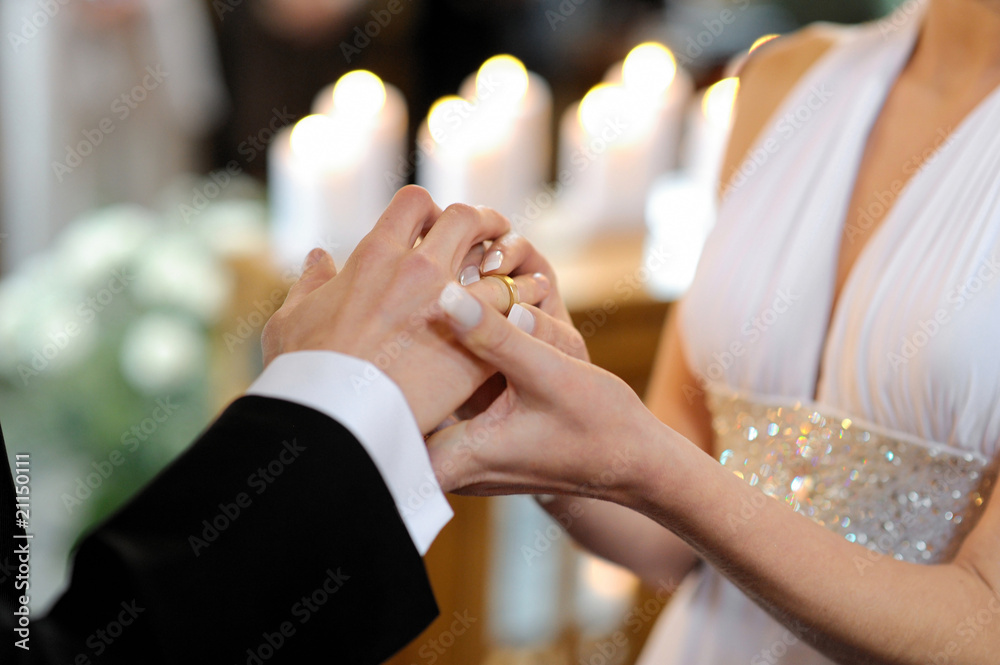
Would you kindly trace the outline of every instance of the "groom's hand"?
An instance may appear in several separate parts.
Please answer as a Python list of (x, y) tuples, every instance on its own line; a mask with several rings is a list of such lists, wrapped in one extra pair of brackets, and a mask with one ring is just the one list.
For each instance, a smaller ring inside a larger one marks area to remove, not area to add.
[[(265, 365), (278, 354), (304, 350), (328, 350), (347, 354), (373, 363), (400, 387), (424, 433), (429, 432), (457, 408), (495, 371), (455, 342), (453, 334), (441, 320), (437, 298), (444, 286), (461, 272), (473, 247), (508, 232), (509, 222), (495, 211), (456, 204), (441, 212), (424, 189), (411, 186), (400, 190), (368, 236), (363, 240), (338, 273), (328, 253), (314, 249), (307, 258), (303, 275), (291, 288), (285, 302), (266, 325), (262, 337)], [(545, 297), (549, 287), (548, 280), (527, 278), (521, 284), (539, 300)], [(366, 376), (351, 378), (362, 391)]]

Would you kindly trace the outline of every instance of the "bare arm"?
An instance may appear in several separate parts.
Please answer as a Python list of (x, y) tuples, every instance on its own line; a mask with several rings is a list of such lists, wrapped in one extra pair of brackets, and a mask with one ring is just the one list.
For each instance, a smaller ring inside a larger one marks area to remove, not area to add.
[[(574, 539), (595, 554), (630, 569), (647, 583), (655, 586), (665, 581), (669, 587), (676, 586), (698, 561), (697, 556), (689, 546), (669, 531), (643, 514), (614, 503), (571, 496), (559, 496), (542, 506), (564, 526)], [(647, 404), (653, 414), (709, 453), (712, 441), (710, 419), (696, 379), (691, 373), (683, 357), (675, 306), (665, 326), (651, 381)]]
[[(683, 541), (646, 516), (613, 503), (562, 496), (542, 506), (563, 525), (576, 541), (595, 554), (630, 569), (648, 583), (656, 585), (663, 581), (678, 583), (697, 563), (698, 557)], [(816, 30), (806, 29), (796, 34), (776, 41), (754, 55), (743, 72), (734, 125), (723, 167), (724, 183), (731, 178), (775, 109), (801, 76), (829, 47), (830, 41)], [(712, 454), (711, 420), (699, 382), (685, 362), (676, 305), (664, 329), (646, 400), (647, 407), (659, 419), (707, 453)]]
[[(580, 495), (612, 501), (641, 512), (678, 535), (731, 581), (798, 636), (838, 662), (893, 665), (923, 665), (947, 662), (992, 665), (1000, 648), (1000, 504), (993, 500), (952, 561), (934, 565), (917, 565), (874, 554), (797, 513), (779, 501), (756, 501), (761, 489), (751, 486), (650, 414), (626, 384), (609, 373), (572, 358), (513, 327), (498, 313), (480, 305), (482, 316), (470, 329), (453, 319), (457, 338), (486, 362), (504, 368), (508, 388), (482, 415), (435, 434), (429, 441), (434, 468), (455, 465), (447, 489), (475, 495), (530, 491)], [(617, 456), (635, 460), (602, 487), (587, 482), (615, 465)], [(463, 457), (461, 445), (469, 432), (489, 431), (484, 443)], [(751, 519), (741, 512), (746, 504), (758, 506)], [(536, 321), (546, 321), (543, 312), (532, 310)]]

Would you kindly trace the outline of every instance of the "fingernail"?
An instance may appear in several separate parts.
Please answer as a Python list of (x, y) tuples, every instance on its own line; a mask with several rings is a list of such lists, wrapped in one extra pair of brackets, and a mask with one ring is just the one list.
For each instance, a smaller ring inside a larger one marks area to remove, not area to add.
[(500, 268), (503, 260), (503, 253), (499, 250), (494, 250), (485, 257), (483, 262), (482, 273), (487, 273)]
[(535, 326), (535, 320), (533, 314), (524, 307), (519, 304), (515, 304), (511, 309), (507, 317), (517, 328), (529, 334), (532, 334)]
[(443, 290), (439, 298), (439, 304), (448, 315), (452, 319), (462, 328), (470, 329), (478, 325), (482, 318), (482, 306), (475, 298), (456, 283), (449, 283)]
[(476, 282), (480, 281), (481, 277), (479, 268), (475, 266), (468, 266), (462, 270), (459, 275), (459, 283), (463, 286), (467, 286)]
[(317, 247), (310, 251), (305, 258), (302, 267), (303, 272), (319, 262), (325, 253), (325, 251), (321, 248)]
[(531, 275), (543, 290), (547, 296), (551, 289), (551, 281), (548, 276), (541, 272), (537, 272)]

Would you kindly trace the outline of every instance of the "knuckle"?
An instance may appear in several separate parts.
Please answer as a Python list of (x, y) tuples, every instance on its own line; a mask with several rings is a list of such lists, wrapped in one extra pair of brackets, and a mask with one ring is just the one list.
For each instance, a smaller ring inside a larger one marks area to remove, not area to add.
[(400, 269), (399, 273), (401, 277), (408, 281), (430, 282), (435, 281), (444, 275), (444, 271), (437, 261), (428, 254), (420, 251), (414, 251), (407, 254), (400, 262)]
[(447, 207), (445, 211), (446, 215), (450, 217), (475, 219), (479, 215), (479, 211), (472, 206), (464, 203), (453, 203)]
[(364, 238), (354, 251), (353, 255), (357, 261), (360, 267), (367, 267), (373, 264), (380, 264), (386, 260), (394, 251), (390, 244), (383, 239), (379, 233), (374, 232)]
[(433, 204), (432, 197), (426, 189), (417, 185), (410, 184), (405, 186), (399, 190), (393, 198), (399, 201), (413, 205), (427, 206)]

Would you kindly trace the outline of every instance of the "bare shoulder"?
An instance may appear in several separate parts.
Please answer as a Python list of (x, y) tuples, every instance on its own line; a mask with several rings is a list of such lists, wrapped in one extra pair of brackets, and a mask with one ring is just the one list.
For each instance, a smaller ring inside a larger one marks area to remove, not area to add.
[(834, 43), (835, 38), (828, 29), (818, 26), (808, 26), (796, 32), (769, 42), (754, 52), (744, 66), (740, 74), (740, 87), (735, 108), (733, 126), (721, 173), (720, 186), (728, 183), (736, 169), (740, 166), (767, 122), (786, 96), (800, 79)]

